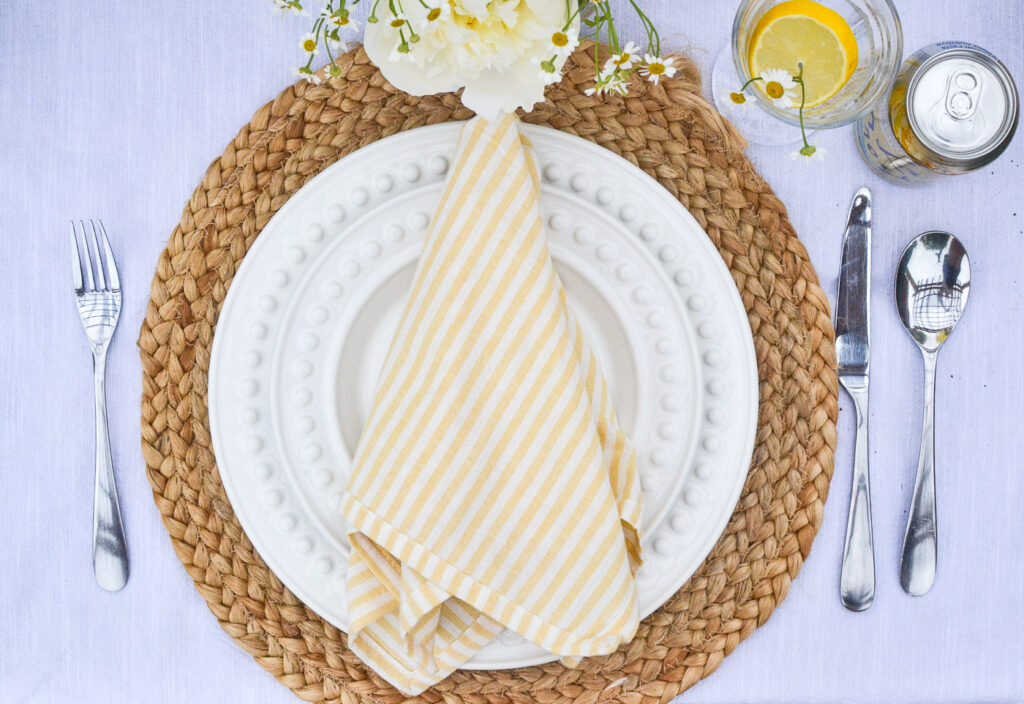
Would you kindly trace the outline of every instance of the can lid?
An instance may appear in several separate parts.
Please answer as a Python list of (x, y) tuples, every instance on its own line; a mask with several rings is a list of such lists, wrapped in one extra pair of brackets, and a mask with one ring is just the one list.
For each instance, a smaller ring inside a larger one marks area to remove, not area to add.
[(989, 54), (969, 49), (956, 49), (942, 52), (929, 60), (916, 72), (907, 91), (908, 116), (915, 133), (925, 147), (939, 156), (956, 161), (977, 159), (993, 152), (1002, 152), (1016, 126), (1019, 107), (1016, 88), (1006, 68)]

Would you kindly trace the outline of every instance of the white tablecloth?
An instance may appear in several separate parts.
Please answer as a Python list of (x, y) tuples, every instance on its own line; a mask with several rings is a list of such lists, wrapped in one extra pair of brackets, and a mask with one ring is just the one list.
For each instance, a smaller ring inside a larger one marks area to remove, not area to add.
[[(158, 254), (204, 169), (255, 110), (288, 84), (306, 22), (271, 18), (269, 2), (244, 0), (150, 2), (108, 0), (72, 3), (4, 2), (0, 8), (0, 297), (6, 311), (0, 343), (0, 529), (0, 701), (294, 702), (294, 698), (222, 632), (174, 555), (144, 477), (139, 438), (140, 367), (135, 342)], [(868, 183), (875, 191), (871, 445), (878, 595), (871, 611), (848, 613), (838, 600), (839, 563), (849, 492), (853, 408), (843, 396), (837, 471), (821, 531), (806, 566), (777, 612), (706, 680), (681, 697), (687, 702), (1024, 701), (1024, 495), (1021, 352), (1024, 239), (1024, 135), (991, 167), (918, 190), (891, 188), (872, 176), (856, 155), (848, 129), (816, 137), (829, 150), (826, 163), (797, 169), (784, 149), (752, 148), (749, 154), (785, 203), (830, 296), (834, 295), (846, 209), (856, 187)], [(921, 395), (919, 355), (897, 320), (891, 290), (896, 257), (910, 237), (929, 228), (948, 229), (963, 238), (971, 257), (974, 278), (969, 312), (941, 355), (937, 434), (940, 564), (936, 587), (924, 598), (909, 598), (898, 587), (898, 557), (917, 457)], [(132, 563), (131, 579), (122, 593), (106, 594), (95, 584), (91, 571), (92, 411), (90, 363), (71, 295), (66, 222), (71, 217), (102, 217), (111, 235), (127, 297), (109, 363), (110, 428)], [(938, 39), (969, 39), (990, 48), (1024, 80), (1024, 7), (1019, 0), (899, 0), (908, 51)], [(727, 38), (737, 0), (647, 0), (646, 5), (670, 47), (689, 50), (706, 70)]]

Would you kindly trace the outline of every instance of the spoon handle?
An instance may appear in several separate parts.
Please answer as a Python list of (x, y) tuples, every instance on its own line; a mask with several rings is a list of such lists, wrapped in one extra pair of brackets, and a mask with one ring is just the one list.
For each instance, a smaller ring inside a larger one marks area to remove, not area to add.
[(851, 496), (841, 572), (840, 594), (844, 606), (853, 611), (863, 611), (870, 607), (874, 599), (875, 582), (869, 472), (868, 420), (868, 386), (866, 377), (860, 377), (864, 381), (841, 378), (841, 382), (854, 402), (856, 413), (856, 435)]
[(906, 593), (916, 596), (924, 595), (931, 588), (935, 577), (937, 557), (937, 529), (935, 484), (934, 417), (937, 352), (923, 350), (925, 378), (925, 397), (922, 436), (915, 486), (903, 545), (900, 575), (901, 585)]

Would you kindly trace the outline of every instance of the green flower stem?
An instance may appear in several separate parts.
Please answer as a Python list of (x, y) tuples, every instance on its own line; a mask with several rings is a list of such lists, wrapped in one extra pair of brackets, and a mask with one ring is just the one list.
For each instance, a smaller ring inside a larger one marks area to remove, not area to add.
[(374, 0), (374, 3), (371, 9), (371, 12), (367, 19), (367, 23), (376, 23), (378, 20), (376, 13), (379, 5), (382, 0)]
[(614, 21), (609, 3), (609, 0), (604, 0), (597, 3), (599, 7), (602, 11), (602, 18), (603, 22), (606, 26), (606, 31), (608, 39), (608, 43), (614, 54), (620, 52), (620, 47), (617, 33), (615, 29)]
[(566, 6), (567, 20), (562, 29), (562, 33), (567, 32), (574, 19), (581, 13), (584, 4), (587, 0), (583, 0), (577, 3), (577, 8), (575, 12), (571, 12), (571, 4), (572, 0), (566, 0)]
[(801, 102), (799, 110), (799, 122), (803, 144), (800, 153), (805, 156), (811, 156), (815, 153), (816, 148), (809, 144), (807, 139), (804, 118), (804, 111), (806, 103), (806, 94), (803, 76), (804, 67), (802, 62), (798, 64), (799, 74), (793, 79), (800, 85), (801, 91)]
[(661, 55), (660, 35), (653, 23), (645, 13), (641, 9), (634, 0), (629, 1), (641, 22), (647, 34), (648, 42), (648, 53), (652, 53), (657, 56)]
[(743, 84), (739, 91), (741, 93), (745, 91), (750, 85), (757, 81), (763, 80), (762, 76), (755, 76)]

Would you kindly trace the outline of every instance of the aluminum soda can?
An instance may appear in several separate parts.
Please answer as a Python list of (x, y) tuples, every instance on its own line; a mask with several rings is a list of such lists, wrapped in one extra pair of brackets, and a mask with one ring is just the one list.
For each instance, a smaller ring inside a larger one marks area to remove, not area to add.
[(990, 163), (1004, 151), (1013, 138), (1019, 118), (1019, 96), (1012, 77), (1004, 65), (987, 50), (966, 42), (944, 41), (929, 45), (911, 55), (903, 64), (897, 76), (887, 104), (883, 103), (857, 124), (856, 137), (861, 154), (872, 170), (887, 180), (904, 185), (917, 185), (931, 181), (942, 175), (964, 174)]

